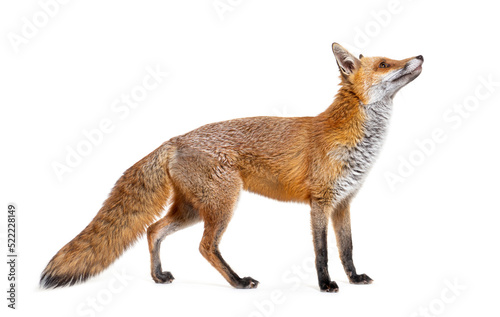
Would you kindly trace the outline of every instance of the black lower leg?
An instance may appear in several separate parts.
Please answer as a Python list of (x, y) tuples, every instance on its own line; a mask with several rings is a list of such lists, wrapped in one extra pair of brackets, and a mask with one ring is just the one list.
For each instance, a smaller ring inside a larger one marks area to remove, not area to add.
[(218, 245), (225, 228), (226, 227), (219, 224), (220, 228), (216, 231), (215, 235), (211, 235), (214, 231), (211, 225), (206, 224), (205, 231), (200, 247), (200, 251), (204, 257), (208, 260), (210, 264), (216, 268), (222, 275), (233, 287), (241, 289), (256, 288), (260, 282), (249, 277), (240, 278), (224, 259), (219, 250)]
[(221, 254), (217, 246), (214, 254), (220, 262), (221, 268), (226, 274), (230, 280), (230, 284), (239, 289), (256, 288), (260, 282), (249, 277), (240, 278), (236, 272), (234, 272), (221, 255)]
[(170, 272), (162, 270), (162, 267), (159, 254), (160, 245), (160, 241), (156, 241), (152, 254), (152, 265), (153, 267), (152, 272), (152, 276), (153, 280), (157, 283), (162, 283), (167, 284), (171, 283), (174, 279), (173, 275)]
[(341, 261), (345, 272), (349, 279), (350, 283), (355, 284), (370, 284), (373, 280), (365, 274), (357, 274), (353, 261), (352, 256), (352, 243), (347, 243), (343, 246), (339, 246), (341, 247), (340, 254)]
[(316, 266), (319, 286), (321, 291), (330, 292), (338, 292), (338, 285), (333, 281), (331, 281), (328, 269), (327, 235), (328, 218), (325, 213), (323, 208), (319, 205), (313, 203), (311, 213), (311, 223), (313, 235), (313, 239), (316, 258)]
[(351, 284), (368, 284), (372, 282), (372, 279), (365, 274), (357, 274), (353, 261), (353, 248), (351, 232), (349, 204), (342, 204), (337, 208), (332, 216), (333, 223), (336, 236), (339, 253), (344, 270)]
[(174, 198), (174, 202), (166, 216), (149, 227), (147, 231), (148, 245), (150, 251), (151, 263), (151, 273), (153, 280), (157, 283), (170, 283), (175, 279), (169, 271), (162, 271), (162, 268), (160, 256), (160, 246), (165, 237), (179, 230), (189, 226), (201, 220), (198, 211), (191, 206), (184, 198), (183, 196), (177, 193)]
[(325, 227), (324, 229), (314, 230), (313, 234), (315, 247), (316, 259), (316, 267), (318, 279), (320, 290), (328, 292), (338, 292), (338, 286), (335, 281), (331, 281), (328, 269), (327, 239), (327, 232)]

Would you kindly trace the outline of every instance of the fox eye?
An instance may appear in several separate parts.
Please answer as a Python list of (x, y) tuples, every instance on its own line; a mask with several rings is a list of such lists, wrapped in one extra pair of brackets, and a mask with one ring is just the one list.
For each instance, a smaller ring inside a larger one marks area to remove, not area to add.
[(386, 62), (382, 62), (379, 64), (379, 68), (385, 68), (389, 67), (389, 64), (385, 63)]

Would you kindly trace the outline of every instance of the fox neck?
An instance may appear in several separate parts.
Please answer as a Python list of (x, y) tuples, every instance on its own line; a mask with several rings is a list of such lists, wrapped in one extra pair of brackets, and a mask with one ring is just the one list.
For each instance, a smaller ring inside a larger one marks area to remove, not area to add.
[(336, 162), (337, 166), (341, 166), (335, 181), (333, 192), (336, 201), (340, 201), (346, 197), (354, 195), (359, 188), (378, 155), (386, 135), (388, 125), (392, 110), (392, 98), (382, 98), (376, 102), (364, 104), (351, 89), (341, 87), (332, 105), (324, 112), (318, 116), (330, 122), (331, 127), (329, 144), (325, 144), (328, 156)]
[(352, 85), (343, 85), (339, 90), (333, 102), (328, 109), (327, 109), (317, 117), (324, 132), (331, 135), (332, 137), (337, 136), (331, 141), (337, 144), (340, 143), (346, 146), (355, 146), (365, 137), (371, 137), (375, 134), (383, 139), (392, 111), (392, 97), (388, 96), (379, 99), (375, 102), (367, 102), (365, 98), (360, 98), (354, 89)]

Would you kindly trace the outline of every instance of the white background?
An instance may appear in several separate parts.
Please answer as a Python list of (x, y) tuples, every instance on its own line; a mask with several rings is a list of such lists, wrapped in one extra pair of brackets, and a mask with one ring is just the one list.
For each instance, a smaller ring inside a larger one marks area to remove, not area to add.
[[(14, 202), (18, 207), (18, 310), (6, 309), (7, 265), (2, 265), (0, 304), (3, 316), (107, 316), (151, 314), (170, 316), (426, 316), (492, 316), (497, 309), (500, 260), (498, 254), (499, 231), (498, 182), (500, 72), (498, 32), (500, 26), (497, 7), (490, 1), (475, 1), (468, 6), (451, 1), (235, 1), (70, 1), (51, 8), (51, 17), (39, 5), (50, 1), (4, 1), (0, 6), (1, 36), (0, 46), (1, 164), (1, 254), (6, 255), (7, 203)], [(149, 276), (149, 255), (144, 237), (100, 276), (78, 286), (48, 291), (38, 289), (39, 274), (53, 255), (91, 221), (122, 172), (166, 140), (207, 123), (239, 117), (263, 115), (300, 116), (319, 114), (330, 105), (339, 85), (338, 70), (330, 49), (335, 40), (356, 53), (400, 59), (421, 54), (425, 57), (422, 75), (396, 95), (389, 134), (380, 156), (351, 208), (355, 259), (358, 272), (370, 275), (376, 281), (370, 286), (350, 285), (339, 262), (332, 229), (329, 236), (330, 272), (341, 288), (339, 294), (320, 293), (316, 282), (308, 205), (282, 203), (244, 192), (221, 245), (222, 254), (240, 276), (251, 276), (262, 283), (254, 290), (234, 290), (197, 251), (203, 228), (200, 224), (168, 237), (162, 245), (163, 264), (176, 278), (172, 285), (156, 285)], [(52, 167), (55, 162), (66, 164), (68, 152), (86, 140), (84, 132), (96, 129), (104, 118), (114, 127), (60, 180)], [(169, 73), (129, 114), (112, 110), (112, 103), (140, 88), (148, 67)], [(218, 12), (213, 3), (230, 5), (231, 10)], [(436, 129), (442, 133), (439, 142), (429, 141)], [(38, 18), (36, 31), (25, 25)], [(400, 177), (391, 185), (388, 177)]]

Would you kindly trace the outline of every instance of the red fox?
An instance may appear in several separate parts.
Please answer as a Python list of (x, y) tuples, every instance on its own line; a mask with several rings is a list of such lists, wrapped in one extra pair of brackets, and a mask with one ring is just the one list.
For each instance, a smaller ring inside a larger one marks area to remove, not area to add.
[[(251, 277), (239, 277), (222, 257), (218, 246), (232, 216), (240, 191), (243, 189), (282, 201), (291, 201), (309, 204), (311, 208), (311, 223), (320, 291), (337, 292), (339, 287), (329, 276), (327, 262), (327, 235), (329, 220), (332, 221), (342, 264), (350, 282), (354, 284), (369, 284), (373, 280), (365, 274), (358, 274), (353, 263), (350, 215), (350, 202), (358, 191), (379, 152), (386, 134), (394, 96), (403, 87), (418, 77), (422, 70), (423, 59), (421, 55), (401, 60), (394, 60), (382, 57), (355, 57), (339, 44), (333, 43), (332, 47), (340, 72), (341, 85), (332, 104), (323, 112), (314, 117), (263, 117), (243, 118), (209, 124), (169, 140), (124, 172), (100, 210), (90, 224), (53, 257), (41, 275), (40, 286), (46, 288), (65, 286), (84, 281), (104, 270), (146, 231), (151, 260), (151, 276), (156, 283), (171, 283), (174, 278), (170, 272), (162, 270), (159, 253), (162, 240), (168, 235), (199, 222), (204, 221), (204, 231), (199, 250), (212, 266), (235, 288), (256, 288), (259, 282)], [(170, 207), (165, 216), (153, 224), (168, 203)]]

